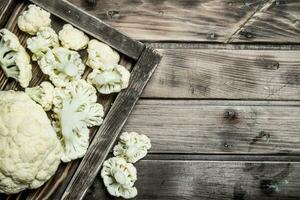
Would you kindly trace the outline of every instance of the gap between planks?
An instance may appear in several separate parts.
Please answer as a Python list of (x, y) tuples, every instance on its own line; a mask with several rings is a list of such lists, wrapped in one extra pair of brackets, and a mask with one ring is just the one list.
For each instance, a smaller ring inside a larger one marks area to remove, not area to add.
[(279, 44), (269, 43), (244, 43), (226, 44), (218, 42), (198, 42), (192, 41), (188, 42), (184, 41), (165, 42), (161, 41), (155, 42), (143, 41), (144, 44), (152, 46), (153, 48), (160, 49), (217, 49), (238, 50), (300, 50), (300, 44), (283, 44), (277, 43)]
[(281, 162), (279, 163), (286, 162), (295, 162), (300, 163), (300, 154), (294, 155), (279, 155), (281, 154), (276, 155), (256, 154), (257, 155), (241, 154), (226, 155), (210, 154), (192, 154), (190, 153), (184, 154), (173, 153), (175, 154), (157, 153), (150, 153), (142, 160), (147, 160), (152, 161), (150, 160), (182, 161), (202, 161), (207, 162), (205, 161), (212, 162), (230, 161), (239, 162), (275, 162), (273, 163)]

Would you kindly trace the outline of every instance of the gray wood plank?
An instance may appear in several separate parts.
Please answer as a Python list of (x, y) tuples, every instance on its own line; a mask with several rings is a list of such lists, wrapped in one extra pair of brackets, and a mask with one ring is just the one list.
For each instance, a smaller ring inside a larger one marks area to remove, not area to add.
[(300, 127), (300, 102), (246, 101), (221, 101), (185, 100), (140, 100), (133, 111), (123, 129), (123, 131), (134, 131), (145, 134), (151, 138), (152, 145), (151, 153), (209, 154), (300, 154), (300, 137), (299, 133)]
[[(136, 164), (138, 175), (138, 181), (135, 183), (138, 190), (138, 195), (136, 199), (143, 200), (151, 200), (155, 199), (164, 200), (221, 200), (258, 200), (272, 200), (276, 199), (285, 200), (296, 200), (300, 198), (300, 163), (276, 162), (236, 162), (230, 161), (228, 162), (188, 161), (143, 160)], [(103, 200), (116, 199), (106, 194), (101, 178), (99, 174), (93, 185), (87, 193), (86, 200)]]
[(271, 0), (264, 7), (255, 13), (235, 35), (231, 38), (233, 42), (265, 42), (288, 43), (286, 42), (295, 43), (299, 43), (300, 35), (300, 11), (299, 13), (300, 6), (300, 2), (297, 0)]
[(143, 97), (148, 98), (174, 98), (223, 99), (257, 99), (280, 100), (300, 100), (300, 50), (295, 50), (291, 51), (287, 50), (254, 50), (224, 49), (174, 49), (162, 49), (158, 50), (164, 55), (162, 61), (144, 91)]
[(93, 15), (103, 20), (114, 27), (126, 33), (133, 38), (140, 40), (163, 41), (213, 41), (224, 42), (255, 12), (257, 8), (263, 5), (267, 0), (242, 1), (222, 0), (159, 0), (104, 0), (98, 1), (68, 0), (72, 3), (84, 9)]
[(138, 100), (144, 88), (161, 59), (161, 56), (150, 47), (146, 47), (141, 56), (133, 68), (129, 85), (126, 89), (119, 93), (110, 110), (92, 141), (86, 154), (83, 158), (68, 186), (62, 197), (65, 200), (82, 199), (87, 190), (90, 186), (95, 178), (102, 164), (110, 150), (118, 135), (136, 103)]
[(131, 58), (137, 60), (141, 54), (145, 46), (141, 43), (137, 41), (132, 39), (126, 35), (121, 33), (112, 27), (106, 24), (97, 18), (85, 12), (81, 9), (77, 7), (65, 0), (46, 0), (42, 1), (38, 0), (29, 0), (32, 2), (47, 10), (53, 14), (66, 21), (72, 24), (95, 38), (104, 42), (118, 51)]
[(300, 3), (298, 0), (266, 0), (244, 1), (218, 0), (178, 0), (174, 1), (170, 0), (159, 1), (155, 0), (138, 0), (134, 1), (126, 0), (112, 0), (96, 1), (68, 0), (71, 2), (84, 9), (120, 30), (139, 40), (156, 41), (182, 41), (239, 42), (253, 42), (292, 43), (299, 43), (300, 35), (300, 28), (299, 23), (300, 17), (299, 13)]

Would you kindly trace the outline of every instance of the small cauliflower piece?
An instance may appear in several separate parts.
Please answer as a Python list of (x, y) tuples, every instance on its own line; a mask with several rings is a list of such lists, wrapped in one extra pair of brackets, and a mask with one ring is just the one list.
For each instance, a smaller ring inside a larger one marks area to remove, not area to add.
[(120, 65), (115, 65), (114, 67), (109, 70), (101, 71), (103, 70), (94, 69), (88, 76), (87, 81), (96, 87), (96, 88), (99, 92), (103, 94), (107, 94), (119, 92), (123, 89), (127, 88), (129, 83), (130, 76), (130, 72), (124, 67)]
[(85, 68), (84, 64), (83, 64), (79, 54), (75, 51), (69, 50), (65, 48), (59, 47), (57, 47), (47, 52), (38, 63), (41, 69), (44, 74), (49, 75), (49, 78), (55, 86), (59, 87), (63, 87), (67, 85), (69, 83), (75, 80), (79, 80), (84, 72), (84, 68)]
[(54, 92), (54, 86), (49, 82), (45, 81), (40, 84), (40, 85), (30, 88), (26, 88), (25, 91), (28, 96), (33, 100), (42, 106), (45, 111), (47, 111), (51, 110), (53, 104)]
[(18, 18), (17, 24), (18, 24), (19, 29), (31, 35), (35, 35), (39, 30), (40, 28), (45, 27), (50, 27), (51, 21), (50, 17), (50, 13), (33, 4), (32, 4), (28, 6), (28, 9), (21, 13), (21, 14)]
[(114, 147), (113, 152), (114, 156), (119, 157), (124, 159), (128, 162), (130, 163), (134, 163), (146, 156), (147, 152), (151, 147), (151, 143), (149, 138), (145, 135), (134, 132), (128, 133), (129, 132), (125, 132), (121, 134), (120, 139), (120, 140), (116, 146)]
[(29, 98), (24, 92), (8, 91), (1, 91), (0, 94), (0, 192), (8, 194), (17, 193), (26, 189), (34, 189), (39, 187), (45, 183), (55, 172), (59, 166), (62, 149), (60, 142), (51, 126), (51, 123), (46, 114), (41, 107)]
[(131, 163), (127, 163), (124, 159), (114, 157), (109, 159), (104, 162), (103, 167), (101, 171), (101, 176), (106, 187), (110, 195), (117, 197), (121, 197), (127, 199), (133, 198), (138, 195), (137, 194), (137, 189), (133, 186), (135, 182), (137, 179), (137, 174), (136, 169)]
[(26, 51), (25, 50), (21, 45), (17, 37), (7, 29), (1, 29), (0, 32), (1, 41), (0, 42), (0, 65), (6, 76), (14, 79), (19, 82), (22, 87), (27, 87), (32, 77), (32, 70), (31, 72), (32, 67), (30, 63), (30, 58)]
[(88, 50), (88, 58), (86, 64), (90, 67), (94, 69), (105, 70), (110, 70), (115, 67), (114, 66), (118, 64), (120, 57), (118, 53), (109, 46), (103, 43), (93, 39), (89, 42), (87, 52)]
[(33, 54), (31, 59), (35, 61), (41, 59), (51, 48), (58, 47), (59, 45), (58, 37), (54, 30), (52, 28), (48, 27), (41, 27), (37, 33), (37, 36), (30, 38), (27, 39), (27, 47)]
[(73, 82), (69, 84), (64, 88), (56, 88), (55, 95), (53, 103), (54, 118), (55, 120), (53, 124), (60, 138), (61, 137), (64, 149), (64, 153), (61, 159), (64, 163), (84, 156), (87, 150), (89, 143), (89, 131), (88, 127), (97, 126), (102, 123), (102, 118), (104, 114), (102, 104), (96, 103), (97, 99), (96, 92), (95, 88), (89, 84), (84, 80), (79, 80)]
[(59, 40), (60, 40), (63, 47), (74, 50), (80, 50), (86, 48), (87, 44), (88, 44), (89, 40), (88, 36), (84, 34), (85, 33), (75, 28), (70, 24), (66, 24), (62, 27), (64, 28), (59, 32)]

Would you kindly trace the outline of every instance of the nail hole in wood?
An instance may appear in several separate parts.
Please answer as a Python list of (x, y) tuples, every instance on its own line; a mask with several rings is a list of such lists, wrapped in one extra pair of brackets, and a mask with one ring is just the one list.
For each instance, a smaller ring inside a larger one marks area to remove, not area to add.
[(107, 15), (109, 19), (117, 19), (121, 16), (120, 15), (119, 11), (115, 10), (109, 10), (108, 12), (107, 10)]
[(237, 112), (236, 114), (235, 110), (231, 109), (229, 109), (225, 111), (224, 116), (226, 119), (232, 120), (237, 118)]

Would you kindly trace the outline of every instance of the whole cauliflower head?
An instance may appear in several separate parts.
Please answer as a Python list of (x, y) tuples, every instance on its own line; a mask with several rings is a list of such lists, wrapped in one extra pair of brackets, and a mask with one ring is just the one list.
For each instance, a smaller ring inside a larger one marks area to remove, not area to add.
[(0, 65), (6, 76), (14, 79), (19, 82), (22, 87), (27, 87), (32, 77), (32, 67), (30, 63), (30, 58), (26, 51), (25, 50), (21, 45), (17, 37), (7, 29), (1, 29), (0, 32), (1, 41), (0, 42)]
[(128, 162), (130, 163), (134, 163), (146, 156), (147, 152), (151, 147), (151, 143), (149, 138), (145, 135), (134, 132), (128, 133), (129, 132), (125, 132), (121, 134), (120, 139), (120, 140), (116, 146), (114, 147), (113, 152), (114, 156), (118, 157), (123, 158)]
[(54, 86), (49, 82), (45, 81), (40, 84), (40, 85), (30, 88), (26, 88), (25, 91), (28, 96), (33, 100), (42, 106), (45, 111), (47, 111), (51, 110), (53, 104), (54, 92)]
[(27, 47), (32, 53), (32, 60), (36, 60), (34, 61), (41, 59), (47, 52), (49, 50), (52, 48), (57, 47), (59, 46), (59, 42), (58, 37), (56, 33), (52, 28), (48, 27), (41, 27), (37, 33), (37, 36), (30, 38), (27, 39)]
[(89, 143), (89, 131), (88, 127), (97, 126), (101, 124), (103, 119), (102, 118), (104, 114), (102, 104), (96, 103), (97, 99), (96, 92), (95, 88), (89, 84), (84, 80), (79, 80), (73, 82), (69, 84), (64, 88), (56, 88), (55, 91), (54, 102), (53, 100), (54, 109), (53, 107), (54, 114), (53, 116), (55, 120), (53, 124), (62, 142), (64, 148), (64, 152), (61, 158), (63, 162), (67, 162), (84, 156), (87, 150)]
[(66, 49), (67, 48), (57, 47), (47, 52), (38, 63), (41, 69), (44, 74), (49, 75), (49, 78), (55, 86), (59, 87), (63, 87), (67, 85), (69, 83), (75, 80), (79, 80), (84, 72), (85, 67), (82, 61), (78, 52)]
[(108, 70), (102, 71), (103, 70), (94, 69), (88, 76), (87, 81), (96, 87), (99, 92), (103, 94), (107, 94), (119, 92), (123, 89), (127, 88), (129, 83), (130, 76), (130, 72), (124, 67), (120, 65), (114, 65), (114, 67)]
[(57, 137), (46, 114), (41, 107), (29, 98), (24, 92), (6, 91), (1, 91), (0, 94), (0, 192), (8, 194), (17, 193), (28, 188), (29, 189), (34, 189), (39, 187), (45, 183), (55, 172), (60, 162), (60, 158), (62, 150), (60, 142)]
[(75, 28), (70, 24), (66, 24), (62, 27), (64, 28), (59, 32), (59, 40), (60, 40), (63, 47), (68, 48), (74, 50), (80, 50), (86, 48), (87, 44), (88, 44), (89, 40), (88, 36), (84, 34), (85, 33)]
[(109, 159), (104, 162), (103, 167), (101, 171), (101, 176), (106, 187), (110, 195), (117, 197), (121, 197), (127, 199), (134, 198), (137, 194), (137, 189), (133, 186), (135, 182), (137, 179), (137, 173), (136, 169), (131, 163), (127, 163), (124, 159), (115, 157)]
[(29, 5), (27, 10), (23, 11), (19, 17), (17, 22), (19, 29), (31, 35), (35, 35), (39, 30), (40, 28), (45, 27), (49, 27), (51, 23), (50, 14), (50, 13), (33, 4)]
[(88, 50), (87, 48), (88, 54), (88, 58), (86, 64), (91, 67), (91, 68), (96, 69), (106, 70), (111, 69), (119, 62), (120, 58), (119, 54), (109, 46), (104, 43), (98, 41), (93, 39), (88, 44)]

